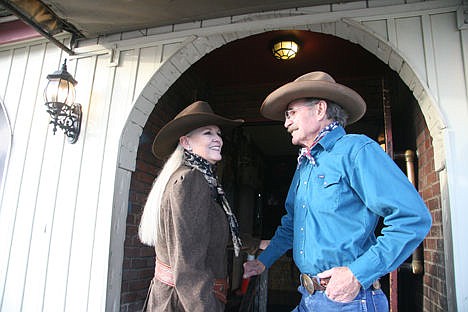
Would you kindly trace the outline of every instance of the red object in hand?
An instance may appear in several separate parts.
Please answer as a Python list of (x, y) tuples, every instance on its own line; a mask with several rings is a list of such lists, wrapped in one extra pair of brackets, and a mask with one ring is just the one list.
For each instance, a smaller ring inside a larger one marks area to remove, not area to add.
[(243, 278), (242, 281), (240, 291), (241, 294), (244, 295), (246, 293), (250, 279), (251, 278)]
[[(242, 281), (240, 289), (240, 293), (243, 295), (247, 292), (248, 286), (250, 279), (251, 278), (243, 278)], [(251, 261), (255, 259), (255, 255), (253, 255), (249, 254), (247, 257), (247, 261)]]

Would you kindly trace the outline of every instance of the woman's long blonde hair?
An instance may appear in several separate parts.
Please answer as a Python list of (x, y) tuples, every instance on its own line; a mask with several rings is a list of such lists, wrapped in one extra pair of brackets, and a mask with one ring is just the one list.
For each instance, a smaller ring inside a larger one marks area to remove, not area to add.
[(139, 227), (139, 237), (141, 242), (146, 245), (155, 246), (157, 240), (157, 236), (159, 225), (159, 219), (162, 196), (169, 180), (172, 175), (183, 162), (184, 148), (179, 143), (175, 150), (166, 162), (163, 168), (155, 181), (149, 194), (144, 208)]

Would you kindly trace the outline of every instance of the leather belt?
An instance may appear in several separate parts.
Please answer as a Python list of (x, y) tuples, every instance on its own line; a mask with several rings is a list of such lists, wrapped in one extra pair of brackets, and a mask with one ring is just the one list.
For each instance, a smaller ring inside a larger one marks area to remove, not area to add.
[[(320, 279), (316, 277), (311, 277), (310, 275), (302, 273), (300, 279), (301, 280), (301, 284), (310, 294), (314, 294), (315, 291), (325, 291), (329, 281), (329, 278), (324, 279)], [(377, 278), (377, 280), (373, 282), (372, 287), (375, 290), (382, 288), (380, 282)]]
[(302, 273), (301, 276), (300, 281), (301, 279), (301, 284), (310, 294), (314, 294), (316, 290), (317, 291), (323, 291), (325, 290), (328, 283), (329, 279), (321, 279), (314, 277), (312, 277), (307, 274)]
[(169, 286), (173, 287), (175, 286), (173, 270), (170, 266), (160, 261), (160, 260), (156, 258), (155, 275), (156, 278), (163, 283)]
[[(156, 258), (155, 274), (155, 278), (161, 282), (169, 286), (174, 287), (175, 285), (174, 277), (174, 273), (170, 265), (166, 264), (162, 262)], [(213, 287), (213, 291), (216, 298), (217, 298), (221, 301), (226, 304), (227, 302), (227, 293), (229, 288), (227, 278), (222, 278), (218, 279), (214, 279)]]

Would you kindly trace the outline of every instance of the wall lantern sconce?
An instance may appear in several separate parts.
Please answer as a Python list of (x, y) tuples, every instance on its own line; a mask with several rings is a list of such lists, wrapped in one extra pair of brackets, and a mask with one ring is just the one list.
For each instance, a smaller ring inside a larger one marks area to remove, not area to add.
[(288, 60), (296, 57), (297, 54), (299, 50), (299, 43), (295, 40), (291, 38), (284, 38), (274, 42), (272, 45), (272, 50), (274, 57), (280, 60)]
[(53, 135), (57, 131), (57, 127), (63, 130), (70, 144), (74, 144), (77, 140), (80, 132), (82, 113), (81, 104), (74, 103), (75, 97), (75, 86), (77, 82), (70, 73), (67, 72), (66, 60), (65, 59), (61, 69), (46, 77), (49, 81), (44, 91), (45, 104), (47, 107), (47, 111), (50, 115), (51, 119), (50, 124), (53, 124)]

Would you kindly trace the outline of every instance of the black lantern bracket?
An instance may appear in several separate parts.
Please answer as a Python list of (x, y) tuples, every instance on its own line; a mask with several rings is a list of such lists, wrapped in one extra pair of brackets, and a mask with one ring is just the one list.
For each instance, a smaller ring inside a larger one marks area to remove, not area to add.
[(78, 139), (80, 132), (81, 128), (82, 110), (82, 106), (77, 103), (73, 104), (70, 106), (66, 104), (58, 102), (46, 102), (47, 110), (51, 117), (51, 121), (50, 122), (53, 126), (53, 134), (55, 135), (58, 126), (61, 130), (62, 129), (69, 143), (74, 144)]

